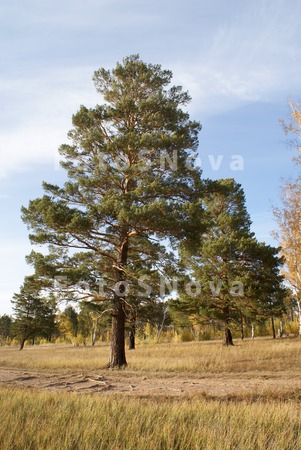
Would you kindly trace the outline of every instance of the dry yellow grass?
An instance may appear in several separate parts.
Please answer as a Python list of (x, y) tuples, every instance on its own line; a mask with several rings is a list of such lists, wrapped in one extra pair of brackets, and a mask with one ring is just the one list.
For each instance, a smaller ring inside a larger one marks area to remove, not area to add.
[(255, 450), (295, 450), (301, 448), (300, 404), (296, 402), (288, 403), (262, 402), (249, 403), (245, 402), (235, 403), (199, 400), (201, 399), (179, 401), (175, 399), (171, 400), (141, 399), (118, 397), (104, 397), (84, 395), (44, 393), (20, 390), (2, 389), (0, 399), (0, 448), (8, 450), (118, 450), (154, 450)]
[[(238, 373), (260, 371), (258, 372), (271, 371), (275, 372), (284, 371), (301, 371), (301, 341), (294, 339), (273, 340), (268, 338), (242, 341), (237, 340), (234, 347), (224, 348), (219, 341), (151, 345), (127, 352), (128, 371), (147, 371), (163, 373), (178, 372), (219, 373)], [(108, 345), (101, 345), (94, 347), (73, 347), (69, 345), (55, 345), (27, 346), (20, 352), (17, 347), (0, 347), (0, 366), (5, 367), (30, 369), (35, 370), (96, 370), (104, 368), (108, 360), (109, 350)]]
[[(210, 379), (214, 386), (217, 378), (226, 379), (241, 377), (243, 381), (255, 376), (262, 378), (278, 372), (275, 382), (280, 389), (264, 393), (258, 390), (241, 393), (235, 390), (235, 395), (218, 397), (219, 401), (200, 395), (184, 397), (149, 396), (145, 398), (97, 391), (93, 394), (40, 391), (39, 389), (0, 387), (0, 448), (8, 450), (50, 450), (54, 449), (67, 450), (143, 450), (147, 449), (166, 450), (236, 450), (293, 450), (301, 448), (300, 393), (291, 389), (281, 390), (283, 381), (289, 379), (294, 371), (296, 381), (301, 369), (301, 342), (293, 339), (274, 340), (270, 339), (236, 341), (236, 347), (225, 348), (218, 342), (197, 342), (153, 345), (128, 352), (128, 369), (109, 373), (115, 380), (137, 375), (136, 380), (143, 373), (157, 383), (161, 380), (171, 384), (177, 376), (190, 380), (194, 377)], [(45, 377), (44, 371), (56, 372), (55, 380), (60, 377), (58, 373), (96, 371), (104, 368), (108, 358), (109, 348), (106, 344), (92, 347), (74, 347), (66, 345), (45, 345), (33, 347), (28, 346), (21, 352), (15, 347), (0, 347), (0, 367), (38, 371)]]

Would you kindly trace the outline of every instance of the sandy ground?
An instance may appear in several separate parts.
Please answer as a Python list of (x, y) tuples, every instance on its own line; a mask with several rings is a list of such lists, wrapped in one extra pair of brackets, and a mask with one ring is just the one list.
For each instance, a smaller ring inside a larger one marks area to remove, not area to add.
[(233, 399), (271, 396), (275, 398), (301, 398), (301, 372), (262, 372), (258, 373), (254, 372), (238, 374), (215, 374), (208, 376), (201, 376), (201, 374), (177, 374), (161, 376), (154, 373), (137, 374), (124, 371), (104, 371), (96, 373), (67, 373), (62, 374), (28, 371), (13, 369), (0, 368), (0, 384), (5, 386), (28, 388), (49, 391), (61, 391), (102, 394), (123, 394), (140, 397), (187, 397), (202, 396), (207, 398), (224, 399)]

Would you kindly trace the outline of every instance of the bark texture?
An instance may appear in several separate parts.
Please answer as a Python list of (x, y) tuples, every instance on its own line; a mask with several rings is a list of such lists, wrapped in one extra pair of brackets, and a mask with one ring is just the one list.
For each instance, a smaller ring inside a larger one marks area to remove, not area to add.
[(114, 302), (115, 306), (114, 311), (112, 315), (111, 336), (111, 350), (110, 357), (108, 365), (109, 368), (121, 368), (127, 365), (125, 351), (125, 307), (123, 299), (117, 297)]

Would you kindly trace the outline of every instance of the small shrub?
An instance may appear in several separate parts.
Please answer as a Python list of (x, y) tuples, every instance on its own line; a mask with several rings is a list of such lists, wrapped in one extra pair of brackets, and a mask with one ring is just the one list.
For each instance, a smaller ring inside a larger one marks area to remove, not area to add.
[(187, 342), (194, 341), (195, 339), (191, 331), (187, 329), (184, 329), (181, 334), (181, 341), (183, 342)]

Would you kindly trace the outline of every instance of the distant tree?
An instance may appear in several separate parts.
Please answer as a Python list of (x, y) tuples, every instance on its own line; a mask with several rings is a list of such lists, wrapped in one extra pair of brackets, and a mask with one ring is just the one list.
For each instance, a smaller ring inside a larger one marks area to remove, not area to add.
[(86, 325), (90, 327), (91, 335), (91, 345), (94, 346), (98, 337), (105, 336), (110, 329), (110, 310), (109, 305), (104, 302), (98, 304), (87, 302), (83, 302), (81, 305), (81, 311), (83, 315)]
[(258, 243), (250, 229), (251, 222), (245, 206), (245, 200), (243, 191), (240, 185), (231, 179), (217, 181), (215, 189), (204, 198), (204, 208), (210, 224), (209, 228), (201, 237), (200, 244), (193, 250), (184, 248), (182, 252), (183, 264), (191, 270), (190, 275), (186, 273), (183, 284), (184, 288), (180, 299), (174, 302), (174, 305), (192, 315), (198, 314), (203, 317), (220, 321), (224, 324), (224, 345), (233, 345), (231, 329), (231, 322), (241, 326), (242, 318), (248, 318), (263, 312), (267, 304), (273, 305), (274, 300), (280, 301), (285, 296), (281, 285), (282, 279), (279, 274), (279, 266), (281, 262), (277, 255), (277, 250), (262, 243)]
[(0, 317), (0, 343), (2, 340), (2, 343), (6, 343), (6, 342), (8, 338), (12, 338), (12, 329), (13, 319), (9, 315), (5, 314), (1, 316)]
[(80, 305), (80, 308), (77, 319), (78, 319), (78, 332), (83, 341), (84, 345), (86, 345), (88, 337), (89, 339), (90, 337), (92, 342), (93, 328), (93, 319), (92, 317), (90, 307), (89, 309), (83, 301)]
[[(202, 188), (199, 170), (193, 167), (198, 143), (199, 123), (190, 120), (187, 112), (182, 109), (191, 99), (179, 86), (170, 87), (172, 73), (158, 65), (146, 64), (135, 54), (126, 58), (111, 71), (102, 69), (95, 72), (94, 81), (103, 101), (102, 105), (89, 109), (83, 106), (72, 118), (73, 128), (68, 135), (72, 144), (60, 146), (60, 152), (64, 159), (62, 165), (67, 171), (69, 179), (62, 188), (48, 183), (44, 183), (45, 196), (30, 202), (29, 207), (23, 209), (23, 219), (32, 231), (30, 238), (33, 244), (49, 244), (49, 255), (45, 256), (32, 252), (31, 261), (40, 277), (67, 277), (69, 293), (72, 289), (79, 300), (88, 299), (95, 302), (109, 301), (112, 320), (111, 335), (111, 351), (108, 367), (120, 367), (126, 365), (125, 346), (125, 329), (127, 310), (129, 304), (128, 287), (137, 292), (141, 270), (137, 268), (142, 262), (163, 273), (166, 257), (166, 239), (178, 239), (188, 232), (191, 225), (187, 218), (192, 217), (191, 210), (197, 210)], [(99, 291), (98, 279), (105, 280), (106, 287)], [(79, 281), (85, 281), (85, 289), (79, 289)]]
[(160, 341), (161, 335), (165, 327), (171, 324), (171, 317), (170, 317), (168, 301), (163, 301), (157, 298), (153, 298), (152, 301), (146, 303), (141, 305), (138, 312), (139, 313), (137, 322), (141, 328), (145, 328), (148, 324), (155, 333), (157, 343), (161, 342)]
[(85, 302), (81, 302), (80, 305), (79, 312), (77, 317), (78, 321), (78, 332), (83, 340), (85, 346), (88, 338), (90, 336), (92, 346), (95, 345), (96, 340), (99, 335), (102, 325), (103, 329), (106, 325), (109, 330), (109, 325), (107, 319), (108, 316), (105, 309), (103, 304), (99, 305), (95, 305), (94, 303)]
[(280, 249), (269, 246), (263, 243), (259, 243), (258, 248), (260, 263), (259, 270), (256, 270), (256, 279), (257, 283), (253, 287), (256, 300), (256, 308), (252, 309), (249, 317), (258, 321), (263, 321), (268, 318), (271, 323), (272, 334), (273, 338), (276, 338), (276, 333), (274, 319), (276, 318), (280, 318), (287, 312), (286, 302), (288, 291), (284, 284), (284, 278), (280, 273), (283, 267), (284, 261), (283, 257), (278, 257)]
[(70, 328), (74, 337), (77, 337), (78, 331), (79, 322), (78, 319), (78, 314), (72, 306), (67, 306), (63, 313), (63, 314), (67, 319), (69, 323)]
[(42, 337), (50, 339), (55, 330), (55, 322), (56, 304), (53, 297), (44, 297), (41, 291), (41, 284), (33, 277), (26, 277), (23, 285), (20, 290), (20, 293), (14, 294), (12, 302), (15, 316), (15, 319), (13, 328), (15, 336), (20, 340), (20, 350), (22, 350), (27, 339), (32, 339), (33, 343), (36, 337)]

